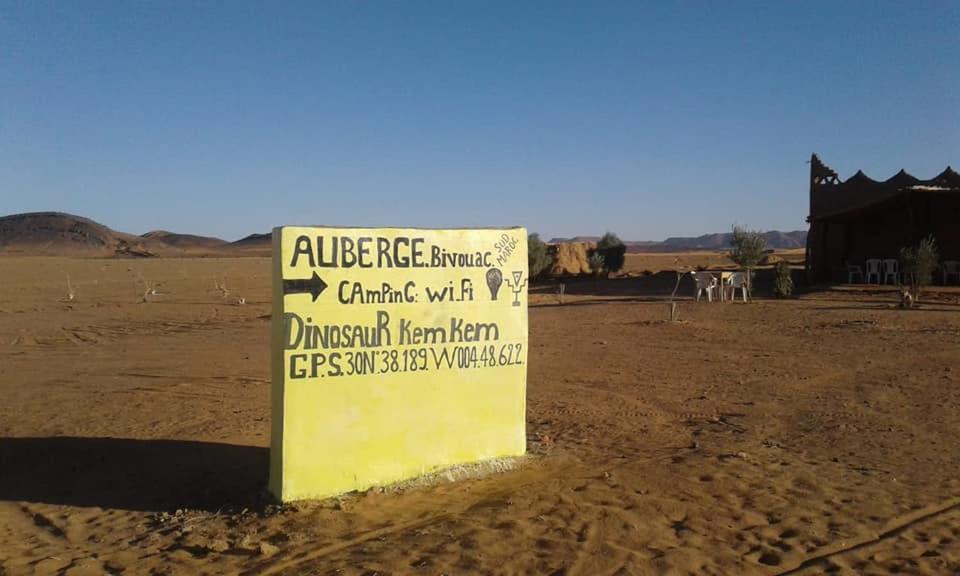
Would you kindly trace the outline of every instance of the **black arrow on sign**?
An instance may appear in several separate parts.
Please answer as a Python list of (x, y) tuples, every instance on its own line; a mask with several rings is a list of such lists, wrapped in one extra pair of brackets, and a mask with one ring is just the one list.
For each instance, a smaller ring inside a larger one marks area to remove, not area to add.
[(312, 300), (315, 302), (319, 296), (328, 286), (319, 276), (317, 272), (313, 272), (312, 278), (306, 279), (297, 279), (283, 280), (283, 292), (285, 295), (290, 294), (299, 294), (308, 293), (312, 295)]

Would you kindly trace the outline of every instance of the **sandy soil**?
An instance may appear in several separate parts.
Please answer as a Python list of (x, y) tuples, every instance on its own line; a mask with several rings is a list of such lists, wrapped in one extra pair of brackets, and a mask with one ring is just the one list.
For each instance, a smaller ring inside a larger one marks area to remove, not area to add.
[[(625, 263), (623, 273), (629, 275), (660, 272), (666, 270), (703, 268), (710, 269), (737, 268), (736, 264), (727, 257), (727, 253), (722, 251), (699, 251), (680, 253), (626, 253)], [(773, 253), (774, 259), (781, 259), (802, 266), (805, 255), (805, 249), (794, 249), (790, 250), (778, 250)]]
[[(269, 262), (265, 259), (82, 260), (6, 258), (0, 266), (0, 575), (25, 574), (822, 574), (951, 574), (960, 571), (960, 294), (952, 291), (918, 311), (898, 311), (890, 294), (831, 290), (784, 302), (693, 304), (686, 285), (678, 323), (664, 323), (668, 309), (660, 293), (641, 294), (642, 284), (604, 284), (601, 297), (587, 292), (592, 280), (569, 292), (562, 307), (551, 293), (531, 295), (528, 423), (531, 455), (516, 470), (480, 479), (352, 496), (333, 501), (278, 507), (264, 501), (269, 423)], [(163, 283), (145, 304), (136, 277)], [(215, 280), (226, 280), (231, 295), (225, 299), (213, 289)], [(67, 271), (77, 292), (74, 302), (65, 302)]]

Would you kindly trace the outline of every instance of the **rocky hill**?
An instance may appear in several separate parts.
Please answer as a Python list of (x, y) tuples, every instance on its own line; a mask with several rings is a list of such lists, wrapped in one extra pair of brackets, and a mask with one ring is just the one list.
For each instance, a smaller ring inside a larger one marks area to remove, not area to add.
[(187, 234), (174, 233), (167, 231), (160, 230), (146, 233), (141, 237), (162, 242), (168, 245), (187, 249), (214, 248), (225, 246), (228, 242), (219, 238)]
[(252, 236), (232, 244), (218, 238), (165, 231), (154, 231), (139, 236), (117, 231), (90, 219), (66, 213), (52, 212), (35, 212), (0, 217), (0, 255), (30, 255), (84, 257), (212, 256), (251, 255), (270, 255), (270, 234)]
[(254, 233), (231, 243), (228, 246), (230, 250), (243, 253), (247, 255), (263, 255), (268, 256), (272, 254), (272, 233)]
[(0, 253), (31, 255), (102, 256), (151, 256), (163, 251), (165, 245), (153, 239), (117, 232), (90, 219), (64, 213), (50, 212), (37, 212), (0, 217)]
[[(733, 236), (730, 232), (703, 235), (696, 237), (677, 237), (669, 238), (658, 245), (653, 247), (651, 251), (679, 251), (702, 250), (724, 250), (730, 247)], [(769, 231), (764, 234), (767, 241), (767, 248), (776, 249), (789, 249), (804, 248), (806, 241), (807, 231), (782, 232), (778, 231)]]

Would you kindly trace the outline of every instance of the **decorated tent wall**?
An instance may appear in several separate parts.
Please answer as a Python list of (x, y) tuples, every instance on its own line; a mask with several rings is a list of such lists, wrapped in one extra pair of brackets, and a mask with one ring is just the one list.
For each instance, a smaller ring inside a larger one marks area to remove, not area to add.
[(921, 180), (902, 170), (887, 180), (874, 180), (861, 171), (844, 181), (814, 154), (811, 159), (809, 232), (807, 242), (807, 276), (813, 282), (846, 281), (846, 264), (863, 264), (867, 258), (896, 258), (902, 247), (915, 244), (930, 233), (936, 238), (943, 259), (960, 259), (960, 175), (949, 167), (932, 179)]

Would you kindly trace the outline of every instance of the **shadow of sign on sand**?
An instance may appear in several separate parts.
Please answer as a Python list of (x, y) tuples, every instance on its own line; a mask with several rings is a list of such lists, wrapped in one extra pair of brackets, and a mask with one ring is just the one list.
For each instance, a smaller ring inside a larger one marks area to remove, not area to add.
[(256, 507), (263, 502), (262, 491), (266, 485), (268, 466), (268, 448), (193, 441), (65, 437), (29, 437), (25, 438), (0, 438), (0, 500), (150, 511), (170, 511), (182, 508), (212, 510), (235, 507)]

